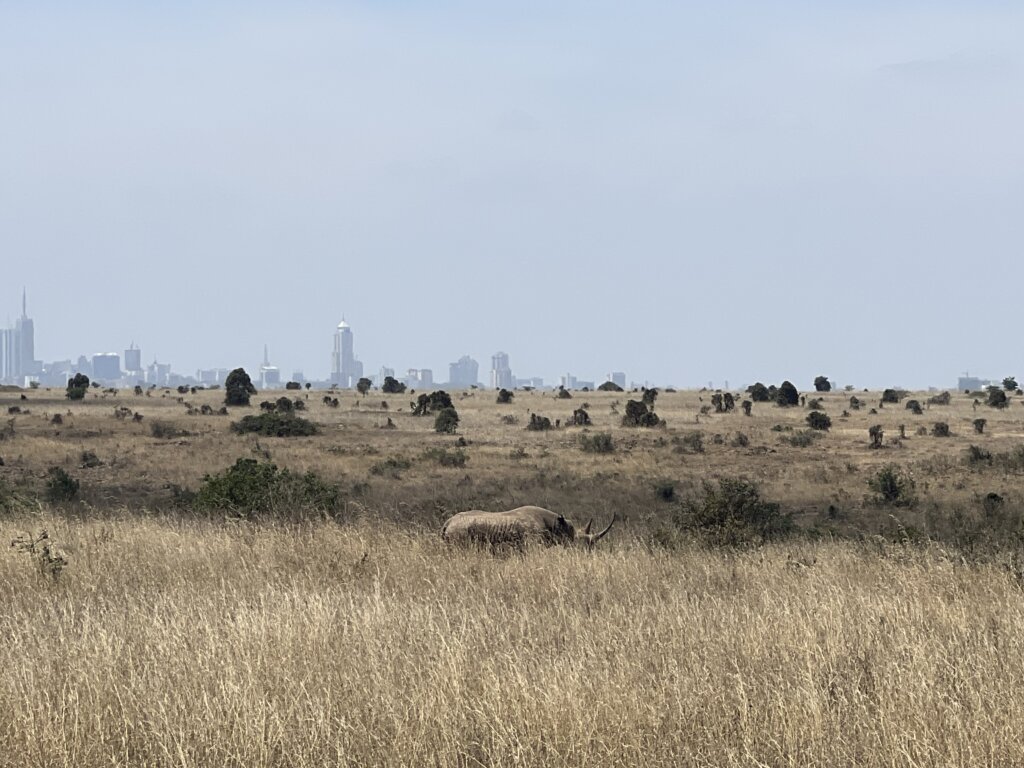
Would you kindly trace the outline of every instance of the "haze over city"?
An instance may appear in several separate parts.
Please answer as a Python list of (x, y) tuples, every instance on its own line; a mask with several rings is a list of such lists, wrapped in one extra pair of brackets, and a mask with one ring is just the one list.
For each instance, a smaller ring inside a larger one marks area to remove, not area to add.
[(1024, 151), (1020, 145), (1023, 10), (1002, 3), (878, 4), (504, 4), (207, 4), (169, 9), (106, 2), (85, 8), (46, 3), (0, 5), (0, 260), (0, 325), (14, 324), (27, 285), (38, 360), (55, 360), (140, 345), (146, 364), (156, 357), (182, 371), (261, 364), (265, 343), (285, 378), (296, 369), (316, 380), (330, 375), (332, 335), (343, 315), (357, 332), (356, 352), (368, 370), (428, 368), (442, 381), (451, 362), (471, 354), (485, 372), (495, 351), (508, 352), (515, 372), (553, 382), (568, 370), (590, 381), (621, 370), (632, 380), (684, 386), (790, 379), (805, 388), (817, 373), (859, 386), (949, 386), (965, 369), (989, 378), (1021, 372), (1016, 326), (1023, 261)]

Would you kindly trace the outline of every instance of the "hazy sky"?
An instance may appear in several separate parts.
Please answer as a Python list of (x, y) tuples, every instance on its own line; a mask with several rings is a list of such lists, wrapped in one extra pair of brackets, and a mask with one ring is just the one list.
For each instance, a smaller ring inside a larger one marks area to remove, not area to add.
[(964, 369), (985, 376), (1024, 375), (1020, 329), (1024, 248), (1024, 6), (1009, 2), (508, 2), (138, 3), (0, 2), (0, 320), (19, 313), (21, 288), (27, 285), (38, 358), (52, 360), (137, 345), (180, 371), (260, 363), (264, 342), (286, 377), (296, 367), (316, 379), (328, 375), (333, 329), (344, 314), (366, 369), (428, 367), (443, 381), (449, 362), (468, 352), (480, 361), (483, 380), (495, 350), (508, 351), (516, 375), (554, 377), (567, 371), (600, 381), (609, 370), (624, 370), (630, 379), (682, 385), (792, 381), (804, 389), (819, 372), (857, 386), (951, 384)]

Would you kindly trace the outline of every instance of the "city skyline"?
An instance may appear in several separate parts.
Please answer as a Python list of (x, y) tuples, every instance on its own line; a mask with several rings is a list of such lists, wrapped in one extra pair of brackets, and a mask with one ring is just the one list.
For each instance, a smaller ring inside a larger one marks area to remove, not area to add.
[[(21, 315), (10, 329), (0, 329), (0, 383), (27, 382), (30, 378), (50, 386), (61, 386), (74, 373), (83, 371), (98, 381), (150, 383), (165, 386), (180, 383), (205, 385), (221, 384), (235, 365), (194, 369), (195, 374), (173, 369), (173, 362), (158, 362), (157, 357), (147, 366), (142, 361), (143, 350), (132, 340), (123, 353), (103, 352), (51, 361), (35, 360), (35, 321), (27, 312), (27, 288), (23, 288)], [(452, 387), (517, 388), (526, 386), (538, 388), (593, 388), (607, 380), (625, 388), (640, 386), (683, 386), (674, 382), (628, 379), (624, 372), (611, 369), (599, 376), (560, 373), (555, 375), (514, 377), (509, 353), (499, 351), (490, 355), (491, 369), (483, 372), (476, 357), (468, 353), (448, 364), (449, 380), (435, 383)], [(262, 361), (257, 365), (241, 363), (263, 388), (276, 388), (291, 380), (352, 389), (364, 374), (364, 366), (355, 354), (354, 329), (344, 318), (335, 328), (328, 375), (319, 377), (312, 368), (290, 366), (291, 376), (283, 375), (284, 368), (271, 362), (268, 344), (264, 343)], [(405, 376), (395, 376), (396, 367), (382, 364), (376, 374), (365, 374), (378, 387), (388, 374), (414, 388), (435, 386), (433, 368), (407, 368)], [(1013, 373), (995, 372), (990, 376), (972, 376), (963, 371), (956, 374), (959, 386), (964, 382), (998, 382), (1002, 377)], [(729, 381), (709, 379), (691, 387), (729, 388)], [(945, 382), (932, 382), (916, 388), (942, 388), (948, 386)], [(761, 377), (742, 384), (773, 380), (768, 377)], [(885, 385), (904, 386), (899, 382), (885, 382)], [(831, 378), (834, 384), (850, 384)]]

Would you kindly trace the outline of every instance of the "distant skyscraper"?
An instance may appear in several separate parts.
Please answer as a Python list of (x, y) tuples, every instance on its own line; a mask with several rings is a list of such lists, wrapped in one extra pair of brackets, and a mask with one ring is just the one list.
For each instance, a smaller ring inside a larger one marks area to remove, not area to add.
[(626, 385), (626, 376), (624, 372), (613, 372), (608, 374), (607, 380), (625, 389)]
[(126, 372), (142, 372), (141, 354), (141, 350), (134, 345), (133, 341), (129, 348), (124, 351), (124, 364)]
[(477, 361), (467, 355), (465, 355), (456, 362), (449, 364), (449, 381), (452, 386), (466, 388), (477, 385), (478, 381), (479, 366)]
[(491, 387), (495, 389), (512, 389), (514, 386), (514, 379), (512, 371), (509, 365), (509, 356), (504, 352), (499, 352), (492, 356)]
[(278, 367), (270, 364), (267, 345), (264, 346), (264, 361), (260, 368), (261, 389), (274, 389), (280, 387), (280, 372)]
[(16, 320), (14, 328), (0, 331), (0, 380), (24, 385), (26, 377), (38, 375), (41, 371), (43, 365), (35, 360), (34, 343), (34, 321), (27, 316), (27, 293), (23, 288), (23, 304), (21, 317)]
[(363, 364), (354, 357), (354, 342), (351, 326), (343, 319), (339, 324), (334, 335), (334, 347), (332, 355), (332, 364), (331, 383), (347, 388), (353, 387), (363, 375)]
[(120, 361), (120, 356), (116, 353), (98, 353), (93, 355), (92, 360), (92, 364), (93, 378), (99, 381), (109, 383), (117, 381), (121, 378)]

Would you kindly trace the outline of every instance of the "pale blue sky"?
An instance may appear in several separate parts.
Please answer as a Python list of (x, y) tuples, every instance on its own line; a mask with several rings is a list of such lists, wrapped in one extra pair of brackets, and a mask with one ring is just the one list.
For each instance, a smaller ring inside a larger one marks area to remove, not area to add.
[(0, 317), (18, 314), (22, 284), (27, 285), (39, 356), (47, 360), (138, 345), (178, 369), (259, 364), (264, 341), (282, 371), (327, 376), (333, 328), (344, 313), (367, 369), (431, 367), (443, 381), (449, 362), (469, 352), (487, 369), (493, 351), (508, 351), (516, 375), (601, 377), (621, 369), (632, 379), (689, 385), (791, 380), (806, 388), (818, 372), (857, 386), (951, 384), (964, 369), (986, 376), (1024, 375), (1019, 328), (1024, 258), (1024, 8), (1012, 3), (559, 3), (180, 3), (155, 10), (128, 3), (0, 2)]

